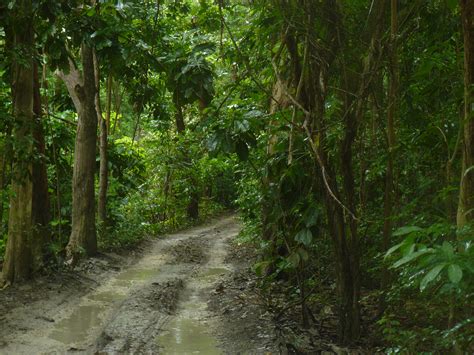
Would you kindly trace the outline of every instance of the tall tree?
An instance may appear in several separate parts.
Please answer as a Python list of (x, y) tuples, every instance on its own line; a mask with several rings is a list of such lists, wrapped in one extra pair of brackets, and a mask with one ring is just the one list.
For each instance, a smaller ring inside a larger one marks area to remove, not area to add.
[(34, 102), (33, 100), (34, 124), (33, 133), (35, 144), (35, 153), (36, 157), (33, 166), (33, 173), (32, 177), (33, 187), (32, 216), (32, 222), (34, 227), (33, 234), (35, 239), (39, 242), (34, 244), (39, 248), (36, 252), (37, 255), (43, 255), (45, 251), (44, 249), (50, 240), (50, 234), (49, 225), (51, 217), (50, 214), (50, 202), (48, 188), (48, 184), (47, 167), (45, 159), (46, 147), (42, 119), (42, 110), (38, 64), (35, 60), (33, 71), (33, 92)]
[(96, 88), (96, 95), (95, 102), (100, 133), (99, 144), (100, 163), (99, 172), (99, 185), (98, 208), (98, 217), (104, 228), (107, 217), (107, 212), (106, 208), (107, 204), (108, 174), (108, 156), (107, 147), (108, 127), (108, 123), (110, 123), (111, 97), (111, 76), (109, 75), (107, 79), (106, 92), (107, 90), (106, 116), (104, 119), (102, 112), (100, 98), (100, 68), (96, 53), (94, 51), (94, 64)]
[(12, 67), (12, 77), (13, 111), (15, 122), (13, 129), (14, 147), (14, 158), (12, 176), (9, 221), (8, 236), (3, 273), (3, 279), (8, 282), (16, 282), (30, 277), (32, 273), (38, 264), (39, 259), (35, 252), (40, 249), (37, 245), (39, 240), (33, 238), (32, 208), (33, 202), (33, 183), (32, 179), (33, 167), (32, 155), (33, 151), (33, 131), (34, 127), (33, 98), (34, 67), (33, 61), (34, 45), (33, 16), (32, 0), (22, 0), (17, 3), (10, 16), (16, 20), (12, 23), (13, 47), (18, 53)]
[[(387, 135), (387, 165), (385, 175), (384, 208), (383, 241), (383, 248), (385, 251), (389, 249), (391, 240), (394, 197), (394, 166), (396, 142), (396, 134), (395, 123), (398, 110), (398, 88), (399, 76), (398, 53), (398, 0), (391, 0), (390, 12), (391, 16), (390, 31), (389, 62), (388, 67), (389, 79), (387, 100), (388, 98), (386, 137)], [(381, 280), (383, 289), (388, 285), (388, 271), (385, 267), (382, 271), (382, 276)], [(381, 299), (380, 307), (383, 308), (384, 299)]]
[(95, 219), (95, 165), (97, 134), (96, 86), (94, 67), (93, 48), (83, 41), (81, 48), (82, 66), (83, 70), (82, 75), (71, 60), (69, 73), (58, 72), (58, 74), (64, 81), (78, 113), (78, 121), (74, 154), (73, 183), (72, 218), (71, 235), (66, 249), (69, 262), (74, 264), (81, 255), (82, 250), (88, 255), (96, 254), (97, 248), (97, 243)]
[(462, 162), (461, 178), (457, 218), (457, 223), (458, 227), (462, 227), (474, 220), (474, 0), (461, 0), (461, 16), (464, 41), (464, 108), (463, 129)]

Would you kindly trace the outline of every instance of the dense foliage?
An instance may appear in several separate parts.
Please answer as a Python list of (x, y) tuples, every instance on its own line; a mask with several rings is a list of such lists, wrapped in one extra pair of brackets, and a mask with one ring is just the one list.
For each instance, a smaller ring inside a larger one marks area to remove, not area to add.
[[(42, 267), (67, 262), (75, 228), (73, 182), (80, 164), (74, 164), (80, 148), (79, 132), (86, 119), (87, 103), (76, 87), (87, 89), (89, 63), (97, 94), (94, 111), (98, 118), (94, 189), (98, 203), (97, 240), (100, 250), (129, 246), (144, 238), (189, 225), (225, 209), (238, 208), (244, 225), (240, 239), (253, 244), (261, 257), (255, 268), (270, 299), (275, 287), (284, 293), (289, 305), (299, 309), (300, 323), (309, 328), (322, 302), (338, 313), (340, 343), (382, 347), (389, 352), (412, 351), (473, 351), (474, 335), (474, 233), (473, 146), (472, 89), (472, 20), (474, 4), (471, 0), (395, 1), (230, 0), (88, 1), (10, 0), (0, 6), (0, 182), (0, 255), (4, 255), (8, 238), (14, 238), (11, 207), (18, 202), (17, 169), (21, 162), (32, 175), (32, 201), (29, 218), (41, 233)], [(40, 100), (30, 97), (34, 118), (30, 134), (18, 104), (17, 82), (29, 71)], [(44, 168), (46, 195), (39, 202), (48, 213), (39, 220), (34, 201), (42, 182), (34, 177)], [(29, 42), (21, 36), (26, 18), (31, 27)], [(80, 254), (91, 253), (86, 244), (79, 246)]]

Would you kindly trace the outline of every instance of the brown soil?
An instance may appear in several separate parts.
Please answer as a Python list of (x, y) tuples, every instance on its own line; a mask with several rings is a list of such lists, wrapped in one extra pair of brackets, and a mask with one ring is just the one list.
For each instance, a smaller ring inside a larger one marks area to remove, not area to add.
[[(145, 242), (136, 250), (125, 255), (105, 254), (83, 261), (74, 271), (58, 271), (25, 284), (12, 286), (0, 292), (0, 354), (75, 353), (148, 353), (187, 354), (183, 346), (194, 347), (203, 354), (222, 353), (276, 353), (271, 317), (260, 300), (257, 290), (255, 278), (249, 268), (252, 259), (246, 256), (247, 251), (232, 243), (240, 228), (234, 216), (225, 216), (213, 221), (209, 224)], [(191, 342), (185, 345), (187, 331)]]

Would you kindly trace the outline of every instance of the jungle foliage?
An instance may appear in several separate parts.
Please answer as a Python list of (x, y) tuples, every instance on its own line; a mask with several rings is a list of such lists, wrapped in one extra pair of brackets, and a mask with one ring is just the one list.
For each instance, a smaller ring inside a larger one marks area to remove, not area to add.
[(80, 258), (99, 250), (132, 246), (141, 239), (192, 224), (225, 209), (239, 209), (244, 227), (240, 239), (257, 247), (260, 258), (254, 269), (261, 277), (261, 287), (270, 299), (275, 287), (285, 294), (288, 307), (298, 309), (300, 322), (304, 328), (316, 326), (320, 312), (328, 307), (337, 315), (339, 343), (384, 349), (388, 353), (419, 352), (474, 351), (474, 116), (474, 0), (359, 1), (355, 0), (109, 0), (8, 0), (0, 5), (0, 255), (4, 255), (4, 281), (16, 282), (52, 265), (75, 264)]

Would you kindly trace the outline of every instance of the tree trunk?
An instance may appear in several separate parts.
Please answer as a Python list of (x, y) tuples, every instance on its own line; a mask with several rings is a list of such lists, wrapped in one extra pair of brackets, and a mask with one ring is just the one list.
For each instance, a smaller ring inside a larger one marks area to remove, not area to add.
[(460, 228), (474, 221), (474, 0), (461, 0), (461, 14), (464, 42), (464, 108), (463, 131), (462, 158), (462, 167), (460, 187), (457, 217), (457, 226)]
[(114, 105), (115, 117), (112, 131), (111, 132), (112, 137), (115, 133), (116, 129), (120, 122), (119, 120), (119, 116), (121, 108), (122, 101), (123, 91), (120, 90), (120, 85), (118, 81), (117, 80), (114, 90)]
[[(397, 35), (398, 37), (398, 0), (391, 0), (391, 29), (390, 40), (389, 76), (388, 101), (387, 124), (386, 135), (387, 133), (387, 165), (385, 177), (384, 206), (383, 243), (383, 253), (389, 249), (392, 235), (392, 221), (394, 198), (394, 158), (396, 142), (396, 137), (395, 122), (398, 109), (398, 84), (399, 80)], [(389, 272), (386, 266), (382, 267), (381, 286), (382, 290), (386, 289), (389, 283)], [(382, 312), (385, 307), (385, 300), (382, 294), (379, 303), (379, 311)]]
[(70, 239), (66, 249), (68, 261), (74, 264), (84, 251), (88, 255), (96, 254), (97, 246), (95, 219), (95, 206), (94, 185), (97, 130), (97, 115), (95, 103), (96, 93), (96, 88), (94, 70), (93, 49), (85, 44), (82, 44), (83, 86), (77, 80), (73, 86), (69, 84), (68, 89), (74, 101), (78, 101), (78, 123), (76, 136), (73, 174), (72, 229)]
[(94, 64), (96, 87), (96, 94), (95, 103), (100, 131), (100, 145), (99, 149), (100, 153), (99, 186), (98, 207), (98, 218), (102, 225), (102, 230), (103, 232), (106, 223), (107, 215), (106, 207), (107, 203), (108, 176), (108, 165), (107, 142), (108, 129), (107, 124), (110, 120), (110, 92), (111, 88), (110, 79), (110, 74), (107, 80), (107, 118), (104, 119), (101, 108), (100, 99), (100, 79), (99, 64), (96, 56), (94, 52)]
[(7, 146), (6, 142), (2, 140), (0, 147), (0, 238), (4, 233), (3, 225), (4, 226), (3, 220), (4, 210), (4, 197), (7, 178), (7, 151), (6, 153)]
[(182, 107), (178, 104), (180, 103), (176, 103), (176, 109), (175, 120), (177, 132), (180, 134), (184, 134), (185, 128), (184, 118), (183, 116)]
[(13, 113), (16, 121), (13, 132), (16, 150), (14, 156), (12, 176), (12, 195), (10, 199), (10, 208), (8, 235), (2, 279), (11, 283), (29, 278), (36, 267), (36, 259), (33, 254), (37, 240), (32, 240), (32, 206), (33, 192), (31, 155), (33, 151), (33, 129), (34, 125), (33, 104), (33, 64), (34, 34), (32, 24), (32, 5), (31, 0), (23, 0), (17, 3), (18, 10), (17, 15), (17, 24), (14, 29), (14, 46), (23, 48), (27, 53), (23, 55), (21, 63), (16, 62), (13, 66)]
[(35, 160), (33, 167), (33, 177), (32, 175), (33, 187), (32, 222), (34, 227), (33, 234), (33, 238), (39, 242), (36, 246), (40, 248), (34, 254), (40, 256), (39, 262), (44, 262), (43, 257), (46, 251), (44, 247), (50, 242), (50, 232), (49, 225), (51, 217), (50, 212), (50, 202), (48, 190), (48, 185), (47, 168), (45, 160), (46, 149), (45, 145), (44, 132), (42, 124), (42, 113), (40, 89), (40, 83), (38, 69), (38, 63), (35, 61), (33, 69), (33, 101), (33, 109), (35, 121), (33, 134), (35, 142), (36, 154), (40, 156)]

